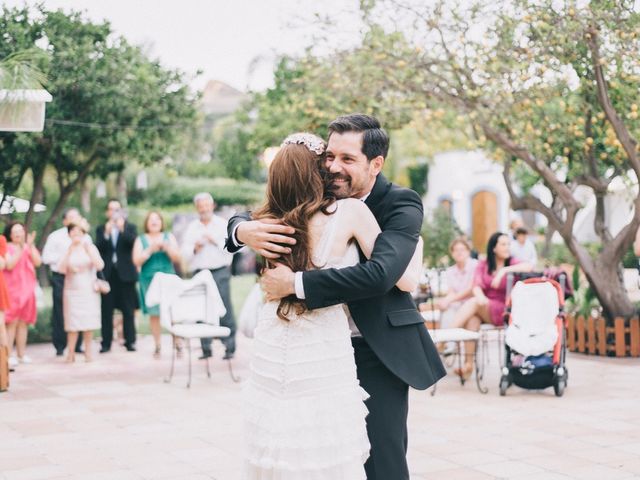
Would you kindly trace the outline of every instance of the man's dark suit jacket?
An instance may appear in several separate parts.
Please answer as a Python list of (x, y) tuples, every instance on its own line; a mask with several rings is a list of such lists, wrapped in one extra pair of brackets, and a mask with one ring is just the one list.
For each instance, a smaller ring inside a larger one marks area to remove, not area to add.
[[(119, 234), (115, 250), (117, 258), (117, 262), (115, 266), (121, 281), (126, 282), (136, 282), (138, 278), (138, 273), (132, 259), (132, 253), (133, 245), (137, 236), (137, 231), (135, 225), (125, 221), (124, 231)], [(114, 267), (112, 260), (114, 250), (110, 236), (105, 238), (105, 225), (99, 225), (96, 230), (96, 235), (95, 244), (98, 249), (105, 264), (103, 272), (106, 279), (111, 278), (111, 274)]]
[[(352, 267), (309, 271), (302, 274), (307, 306), (310, 310), (342, 303), (347, 303), (355, 323), (365, 340), (386, 367), (407, 384), (417, 389), (427, 389), (446, 374), (438, 353), (410, 294), (399, 290), (395, 285), (405, 271), (415, 251), (423, 219), (423, 209), (420, 197), (412, 190), (393, 185), (380, 173), (371, 192), (365, 202), (373, 213), (381, 228), (382, 232), (377, 239), (370, 259)], [(237, 223), (251, 218), (247, 213), (232, 217), (228, 225), (227, 249), (232, 252), (238, 249), (229, 239)]]

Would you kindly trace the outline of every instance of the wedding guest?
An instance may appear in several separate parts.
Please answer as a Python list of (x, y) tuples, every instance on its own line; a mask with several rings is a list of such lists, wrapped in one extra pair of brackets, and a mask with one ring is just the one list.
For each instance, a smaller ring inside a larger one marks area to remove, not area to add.
[(444, 273), (444, 278), (448, 291), (446, 296), (437, 300), (436, 305), (441, 312), (441, 322), (442, 328), (450, 328), (456, 313), (466, 299), (472, 296), (474, 276), (478, 261), (475, 259), (471, 258), (471, 246), (464, 238), (458, 237), (451, 242), (449, 249), (450, 254), (455, 264), (446, 269)]
[(28, 325), (36, 324), (37, 316), (35, 290), (37, 284), (35, 270), (41, 263), (40, 254), (34, 244), (36, 235), (34, 231), (27, 235), (23, 224), (18, 222), (8, 224), (5, 228), (4, 234), (9, 240), (7, 248), (5, 276), (9, 294), (9, 307), (5, 313), (5, 321), (7, 325), (8, 346), (11, 353), (15, 341), (17, 357), (11, 356), (9, 360), (10, 367), (15, 367), (18, 363), (31, 364), (31, 358), (25, 354), (28, 332)]
[(92, 359), (92, 341), (93, 331), (99, 329), (101, 325), (100, 295), (96, 288), (97, 272), (104, 268), (104, 263), (97, 248), (86, 240), (88, 225), (84, 223), (69, 223), (67, 228), (71, 243), (57, 267), (59, 272), (64, 275), (63, 300), (63, 306), (64, 328), (68, 335), (67, 343), (69, 347), (67, 353), (67, 362), (71, 363), (75, 361), (75, 345), (80, 333), (84, 338), (85, 360), (89, 363)]
[[(218, 288), (227, 312), (225, 316), (221, 318), (220, 324), (231, 329), (230, 336), (222, 340), (226, 350), (224, 358), (229, 359), (233, 357), (236, 347), (235, 343), (236, 323), (231, 302), (230, 287), (232, 255), (224, 249), (227, 221), (214, 214), (215, 203), (210, 193), (199, 193), (194, 198), (194, 202), (199, 218), (189, 224), (184, 235), (182, 248), (183, 256), (188, 262), (190, 271), (196, 273), (205, 269), (210, 271)], [(213, 339), (201, 339), (202, 353), (202, 359), (212, 356), (211, 344)]]
[[(62, 223), (63, 227), (56, 230), (49, 235), (44, 246), (42, 253), (42, 260), (44, 264), (49, 266), (51, 274), (50, 278), (52, 289), (52, 315), (51, 319), (52, 333), (52, 342), (58, 356), (62, 356), (67, 344), (67, 335), (64, 328), (63, 307), (63, 288), (65, 280), (65, 276), (58, 269), (58, 265), (67, 252), (71, 243), (71, 239), (68, 230), (70, 224), (79, 224), (84, 220), (77, 208), (69, 208), (63, 215)], [(82, 337), (79, 336), (75, 345), (75, 353), (82, 353)], [(83, 242), (92, 243), (90, 235), (85, 234)]]
[(7, 241), (4, 235), (0, 235), (0, 349), (6, 349), (8, 346), (8, 342), (5, 321), (5, 312), (9, 307), (9, 296), (3, 272), (5, 270), (6, 266)]
[(180, 262), (180, 253), (175, 236), (165, 231), (163, 218), (159, 212), (152, 211), (147, 214), (144, 223), (144, 234), (139, 236), (136, 240), (133, 247), (133, 263), (140, 269), (139, 282), (141, 305), (142, 312), (149, 316), (151, 330), (155, 344), (154, 357), (159, 358), (161, 349), (161, 333), (159, 305), (146, 306), (145, 295), (155, 274), (160, 272), (175, 274), (174, 263)]
[(528, 236), (528, 230), (524, 227), (518, 227), (515, 231), (515, 241), (511, 241), (511, 255), (517, 259), (523, 262), (529, 263), (534, 266), (537, 264), (538, 258), (535, 246)]
[(113, 338), (113, 316), (114, 308), (118, 308), (122, 312), (123, 322), (123, 332), (127, 351), (135, 351), (136, 335), (134, 313), (138, 302), (136, 287), (138, 273), (132, 259), (132, 248), (138, 233), (134, 224), (129, 223), (119, 201), (112, 199), (108, 201), (106, 213), (107, 220), (105, 224), (97, 227), (96, 232), (96, 245), (104, 262), (104, 275), (111, 288), (110, 292), (102, 295), (101, 314), (101, 327), (102, 341), (100, 353), (105, 353), (110, 351)]
[[(456, 315), (453, 322), (454, 327), (478, 331), (482, 322), (499, 326), (503, 325), (503, 318), (506, 300), (506, 282), (508, 273), (527, 272), (532, 271), (532, 265), (513, 258), (510, 253), (510, 239), (508, 235), (501, 232), (496, 232), (490, 237), (487, 245), (486, 260), (479, 261), (474, 275), (473, 297), (469, 299), (461, 306)], [(473, 361), (475, 353), (475, 342), (465, 342), (465, 363), (463, 368), (456, 369), (456, 374), (466, 379), (470, 376), (473, 370)]]

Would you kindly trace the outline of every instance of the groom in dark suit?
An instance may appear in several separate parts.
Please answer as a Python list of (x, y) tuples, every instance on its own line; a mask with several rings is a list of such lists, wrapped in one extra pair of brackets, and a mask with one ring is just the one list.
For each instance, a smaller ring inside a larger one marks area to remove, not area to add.
[[(423, 219), (422, 199), (413, 191), (394, 185), (380, 173), (389, 147), (388, 136), (375, 118), (359, 113), (338, 118), (330, 124), (325, 166), (332, 177), (332, 187), (338, 198), (352, 197), (362, 199), (372, 211), (383, 231), (377, 238), (370, 260), (366, 261), (361, 254), (361, 264), (347, 268), (293, 272), (286, 267), (279, 266), (266, 272), (261, 283), (269, 299), (277, 299), (293, 294), (304, 299), (310, 310), (346, 302), (353, 321), (351, 328), (359, 381), (369, 395), (367, 425), (371, 448), (370, 457), (365, 465), (368, 480), (409, 480), (409, 473), (406, 460), (407, 442), (408, 386), (425, 390), (446, 374), (439, 356), (410, 295), (394, 287), (407, 267), (416, 247)], [(292, 233), (291, 229), (283, 225), (252, 221), (247, 213), (229, 220), (227, 247), (232, 252), (244, 243), (269, 259), (288, 253), (287, 245), (295, 242), (285, 235)]]

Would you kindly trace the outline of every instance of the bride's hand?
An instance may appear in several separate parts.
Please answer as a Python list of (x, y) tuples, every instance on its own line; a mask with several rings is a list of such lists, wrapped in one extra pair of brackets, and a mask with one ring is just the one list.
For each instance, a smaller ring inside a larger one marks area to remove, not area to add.
[(274, 268), (266, 270), (260, 280), (262, 291), (264, 292), (266, 301), (276, 301), (289, 295), (295, 294), (295, 274), (289, 267), (276, 263)]
[(294, 245), (297, 241), (288, 235), (296, 233), (293, 228), (282, 224), (280, 220), (264, 218), (260, 220), (246, 221), (239, 224), (236, 231), (237, 240), (246, 245), (257, 253), (268, 259), (274, 259), (278, 258), (283, 254), (287, 254), (291, 253), (291, 249), (280, 244), (285, 244)]

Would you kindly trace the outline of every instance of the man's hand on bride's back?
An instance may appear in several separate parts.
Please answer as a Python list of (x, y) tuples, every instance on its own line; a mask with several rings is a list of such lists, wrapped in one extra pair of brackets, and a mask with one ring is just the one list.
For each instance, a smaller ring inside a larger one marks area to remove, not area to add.
[(240, 223), (236, 231), (237, 240), (244, 244), (262, 256), (269, 259), (274, 259), (278, 258), (283, 254), (291, 253), (291, 250), (285, 245), (294, 245), (297, 241), (290, 236), (296, 232), (293, 228), (282, 224), (281, 220), (275, 219), (266, 218), (259, 220), (247, 221)]
[(275, 267), (264, 271), (260, 280), (262, 290), (264, 291), (266, 301), (276, 301), (288, 296), (295, 294), (295, 273), (288, 267), (282, 264), (274, 263)]

